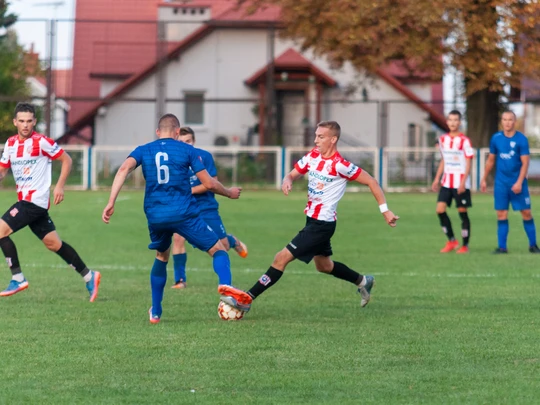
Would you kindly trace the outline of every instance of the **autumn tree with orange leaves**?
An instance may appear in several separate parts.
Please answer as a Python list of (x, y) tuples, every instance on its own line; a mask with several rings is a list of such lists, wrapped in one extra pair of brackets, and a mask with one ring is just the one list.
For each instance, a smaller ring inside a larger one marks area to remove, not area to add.
[(380, 67), (397, 60), (403, 61), (412, 71), (428, 73), (433, 79), (441, 79), (444, 67), (441, 61), (459, 71), (464, 79), (467, 108), (468, 135), (476, 146), (486, 146), (492, 133), (497, 132), (499, 115), (501, 108), (501, 98), (512, 88), (520, 88), (523, 77), (540, 79), (540, 31), (535, 23), (540, 15), (540, 4), (537, 0), (302, 0), (239, 0), (240, 4), (246, 4), (251, 11), (271, 5), (280, 6), (283, 25), (283, 35), (299, 40), (305, 50), (309, 48), (319, 55), (325, 55), (338, 64), (349, 61), (357, 68), (372, 74)]

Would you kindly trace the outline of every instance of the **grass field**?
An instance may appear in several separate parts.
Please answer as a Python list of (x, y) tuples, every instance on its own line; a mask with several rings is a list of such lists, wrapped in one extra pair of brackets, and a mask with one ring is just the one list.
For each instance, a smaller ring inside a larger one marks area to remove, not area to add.
[[(103, 277), (98, 301), (90, 305), (82, 279), (57, 256), (47, 251), (27, 228), (14, 236), (23, 269), (30, 284), (29, 290), (1, 300), (0, 332), (1, 352), (0, 403), (74, 404), (78, 403), (123, 404), (540, 404), (538, 378), (540, 374), (539, 311), (540, 258), (528, 253), (526, 239), (518, 213), (510, 216), (509, 256), (496, 256), (489, 254), (496, 246), (496, 223), (490, 196), (476, 194), (473, 199), (471, 251), (470, 255), (438, 254), (445, 241), (437, 222), (434, 194), (388, 194), (389, 207), (402, 218), (394, 230), (385, 224), (372, 197), (368, 193), (347, 194), (338, 207), (338, 228), (333, 241), (334, 257), (362, 273), (374, 274), (377, 282), (371, 303), (362, 310), (354, 286), (315, 271), (313, 266), (294, 261), (278, 284), (259, 298), (241, 322), (223, 322), (217, 317), (217, 279), (205, 254), (188, 248), (188, 289), (171, 291), (169, 277), (161, 324), (150, 325), (146, 314), (150, 305), (149, 272), (154, 254), (146, 248), (148, 239), (140, 192), (122, 192), (110, 225), (102, 224), (100, 217), (108, 195), (101, 192), (69, 192), (63, 204), (50, 210), (62, 238), (74, 246), (89, 266), (102, 272)], [(276, 192), (245, 192), (239, 201), (220, 199), (222, 216), (228, 229), (249, 244), (249, 257), (243, 260), (231, 252), (234, 284), (248, 289), (267, 268), (275, 255), (303, 225), (304, 192), (286, 197)], [(0, 192), (2, 211), (14, 202), (15, 192)], [(6, 265), (0, 276), (1, 288), (8, 284), (10, 275)], [(450, 211), (456, 233), (460, 228), (455, 208)]]

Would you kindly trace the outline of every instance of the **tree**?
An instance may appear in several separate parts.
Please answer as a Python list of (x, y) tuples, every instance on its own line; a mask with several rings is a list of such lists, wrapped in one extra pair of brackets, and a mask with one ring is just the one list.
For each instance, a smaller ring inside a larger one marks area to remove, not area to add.
[(6, 97), (13, 98), (14, 101), (8, 101), (0, 100), (0, 141), (3, 142), (14, 133), (15, 129), (12, 122), (14, 109), (16, 105), (15, 100), (28, 97), (28, 88), (26, 83), (26, 79), (30, 72), (26, 68), (26, 55), (22, 47), (18, 44), (16, 33), (9, 28), (16, 22), (16, 16), (7, 12), (8, 3), (4, 0), (0, 0), (0, 95)]
[(497, 130), (499, 113), (505, 96), (511, 88), (519, 88), (524, 77), (540, 80), (540, 33), (536, 22), (540, 13), (539, 0), (301, 0), (238, 0), (240, 4), (247, 4), (250, 12), (272, 5), (281, 7), (281, 19), (284, 27), (283, 34), (299, 40), (304, 49), (312, 49), (317, 55), (325, 55), (338, 65), (348, 60), (357, 68), (373, 74), (380, 67), (399, 60), (411, 72), (422, 72), (437, 80), (442, 77), (444, 66), (452, 66), (459, 71), (464, 79), (468, 124), (468, 133), (475, 145), (484, 146), (488, 144), (490, 135)]

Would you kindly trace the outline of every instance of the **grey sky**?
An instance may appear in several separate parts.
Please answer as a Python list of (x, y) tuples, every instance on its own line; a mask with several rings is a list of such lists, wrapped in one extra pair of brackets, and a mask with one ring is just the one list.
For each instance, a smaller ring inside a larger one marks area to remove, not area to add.
[[(63, 20), (69, 20), (74, 18), (75, 12), (75, 0), (8, 0), (10, 4), (9, 11), (15, 13), (18, 17), (18, 22), (14, 25), (20, 42), (28, 51), (33, 44), (35, 51), (39, 53), (41, 59), (46, 59), (48, 55), (49, 42), (48, 37), (48, 28), (47, 21), (56, 19)], [(63, 21), (58, 21), (58, 34), (55, 41), (56, 47), (54, 68), (67, 68), (71, 67), (72, 52), (73, 22)], [(27, 21), (29, 20), (41, 20), (39, 21)]]

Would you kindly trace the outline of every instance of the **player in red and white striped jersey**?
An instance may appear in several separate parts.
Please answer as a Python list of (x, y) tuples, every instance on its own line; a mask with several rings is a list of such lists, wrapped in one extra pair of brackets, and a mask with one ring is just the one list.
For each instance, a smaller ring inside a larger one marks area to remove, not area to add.
[[(468, 246), (470, 234), (470, 221), (468, 215), (467, 208), (472, 206), (470, 187), (470, 173), (474, 152), (469, 138), (462, 134), (459, 129), (461, 124), (461, 113), (455, 109), (448, 114), (447, 122), (450, 132), (441, 136), (439, 140), (439, 146), (442, 158), (432, 185), (433, 191), (439, 191), (436, 209), (442, 229), (449, 240), (441, 250), (441, 253), (448, 253), (457, 249), (457, 253), (468, 253)], [(463, 245), (458, 250), (459, 242), (455, 239), (450, 219), (446, 213), (447, 207), (451, 206), (454, 199), (462, 222), (462, 231)]]
[(64, 198), (64, 186), (71, 169), (72, 160), (55, 141), (34, 131), (36, 120), (34, 107), (27, 103), (19, 103), (16, 107), (13, 122), (19, 132), (7, 140), (0, 161), (0, 182), (5, 176), (10, 168), (13, 173), (17, 189), (18, 201), (7, 210), (0, 220), (0, 247), (12, 272), (12, 279), (7, 288), (0, 292), (0, 296), (10, 296), (28, 288), (28, 283), (21, 270), (16, 247), (9, 235), (27, 226), (44, 244), (47, 248), (60, 256), (83, 277), (90, 295), (90, 301), (93, 302), (97, 296), (101, 273), (89, 270), (77, 253), (70, 245), (60, 239), (48, 212), (51, 177), (52, 160), (58, 160), (62, 164), (60, 176), (54, 189), (54, 205), (61, 203)]
[(315, 136), (315, 148), (297, 162), (294, 168), (284, 179), (282, 186), (283, 193), (287, 196), (292, 188), (292, 182), (304, 175), (308, 174), (308, 202), (304, 211), (307, 216), (306, 225), (287, 246), (277, 253), (271, 266), (252, 288), (247, 292), (228, 286), (219, 286), (218, 291), (222, 296), (222, 301), (245, 311), (249, 310), (252, 301), (278, 281), (289, 263), (296, 259), (309, 263), (313, 258), (317, 270), (356, 285), (361, 296), (361, 307), (367, 306), (374, 283), (374, 276), (363, 276), (342, 263), (331, 260), (332, 251), (331, 240), (336, 228), (336, 211), (338, 202), (344, 194), (347, 182), (354, 181), (369, 187), (379, 205), (380, 210), (385, 220), (390, 226), (395, 227), (399, 218), (388, 209), (383, 192), (376, 180), (360, 168), (342, 157), (336, 149), (341, 129), (336, 121), (325, 121), (318, 124)]

